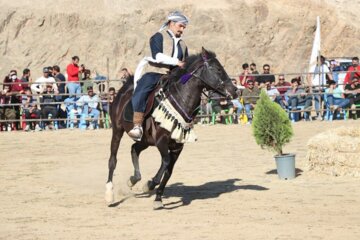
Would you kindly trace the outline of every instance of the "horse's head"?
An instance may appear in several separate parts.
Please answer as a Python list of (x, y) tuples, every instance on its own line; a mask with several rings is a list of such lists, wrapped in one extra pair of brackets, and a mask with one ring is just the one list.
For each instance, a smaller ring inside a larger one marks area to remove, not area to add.
[(236, 94), (237, 89), (235, 85), (234, 85), (223, 67), (218, 60), (214, 54), (210, 53), (204, 48), (202, 48), (201, 56), (202, 58), (203, 64), (193, 75), (198, 78), (202, 80), (206, 86), (207, 90), (213, 90), (226, 97), (230, 96), (233, 98), (237, 98), (237, 92)]

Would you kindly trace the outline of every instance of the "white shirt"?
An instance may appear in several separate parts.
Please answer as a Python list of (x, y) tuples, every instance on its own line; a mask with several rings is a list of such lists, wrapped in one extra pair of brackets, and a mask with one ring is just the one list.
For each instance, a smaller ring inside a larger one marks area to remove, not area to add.
[(323, 64), (319, 67), (315, 65), (311, 68), (311, 74), (313, 74), (312, 82), (312, 86), (326, 85), (326, 76), (330, 71), (327, 65), (325, 64)]
[(267, 94), (270, 98), (273, 102), (275, 100), (275, 96), (281, 95), (280, 94), (277, 88), (273, 87), (272, 86), (270, 90), (267, 90)]
[(97, 95), (93, 95), (91, 98), (89, 95), (84, 95), (80, 97), (76, 102), (77, 105), (80, 106), (84, 105), (85, 104), (89, 104), (87, 105), (93, 109), (96, 109), (98, 105), (100, 100), (99, 99)]
[(52, 77), (45, 78), (43, 75), (42, 77), (38, 78), (31, 86), (31, 90), (35, 93), (39, 94), (43, 93), (44, 90), (46, 90), (46, 84), (48, 83), (52, 83), (52, 88), (53, 86), (54, 93), (58, 93), (58, 88), (55, 79)]

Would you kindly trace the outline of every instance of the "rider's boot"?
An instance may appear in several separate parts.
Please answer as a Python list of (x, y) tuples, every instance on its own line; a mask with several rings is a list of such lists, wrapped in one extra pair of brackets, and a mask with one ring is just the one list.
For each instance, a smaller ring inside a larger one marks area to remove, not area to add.
[(134, 112), (133, 118), (134, 128), (128, 132), (128, 134), (133, 140), (137, 141), (141, 141), (142, 136), (143, 134), (143, 130), (142, 125), (144, 118), (144, 113), (142, 112)]

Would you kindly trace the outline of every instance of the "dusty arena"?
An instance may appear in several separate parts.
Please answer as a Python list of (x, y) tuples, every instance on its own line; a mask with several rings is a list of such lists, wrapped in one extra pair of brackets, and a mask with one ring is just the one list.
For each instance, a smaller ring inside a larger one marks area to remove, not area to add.
[(152, 209), (154, 197), (140, 194), (143, 183), (154, 175), (160, 163), (159, 155), (156, 149), (152, 148), (145, 151), (141, 157), (142, 181), (131, 190), (127, 188), (126, 182), (132, 171), (129, 149), (133, 141), (124, 136), (118, 156), (119, 161), (114, 178), (116, 194), (115, 204), (110, 208), (105, 204), (104, 197), (111, 130), (85, 131), (73, 130), (62, 130), (54, 132), (22, 133), (1, 133), (0, 138), (1, 159), (0, 172), (1, 180), (0, 239), (199, 239), (360, 239), (360, 191), (358, 178), (323, 175), (306, 169), (306, 144), (311, 137), (328, 129), (345, 125), (350, 126), (359, 125), (358, 121), (335, 121), (333, 122), (302, 122), (294, 124), (295, 135), (293, 141), (285, 148), (286, 152), (296, 153), (297, 178), (290, 180), (278, 180), (272, 153), (261, 149), (255, 143), (249, 125), (234, 125), (196, 126), (199, 142), (186, 145), (165, 191), (164, 203), (165, 209), (156, 211)]

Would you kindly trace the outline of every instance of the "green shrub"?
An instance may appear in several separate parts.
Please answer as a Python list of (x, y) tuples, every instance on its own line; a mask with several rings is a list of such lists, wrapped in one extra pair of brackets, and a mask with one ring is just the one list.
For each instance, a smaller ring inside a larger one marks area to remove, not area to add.
[(283, 155), (283, 146), (288, 143), (293, 135), (293, 131), (292, 126), (287, 113), (282, 109), (280, 105), (270, 100), (269, 96), (268, 96), (264, 90), (260, 93), (260, 98), (257, 102), (254, 112), (254, 116), (252, 124), (253, 134), (255, 138), (257, 144), (261, 146), (262, 148), (266, 148), (275, 152), (279, 155)]

